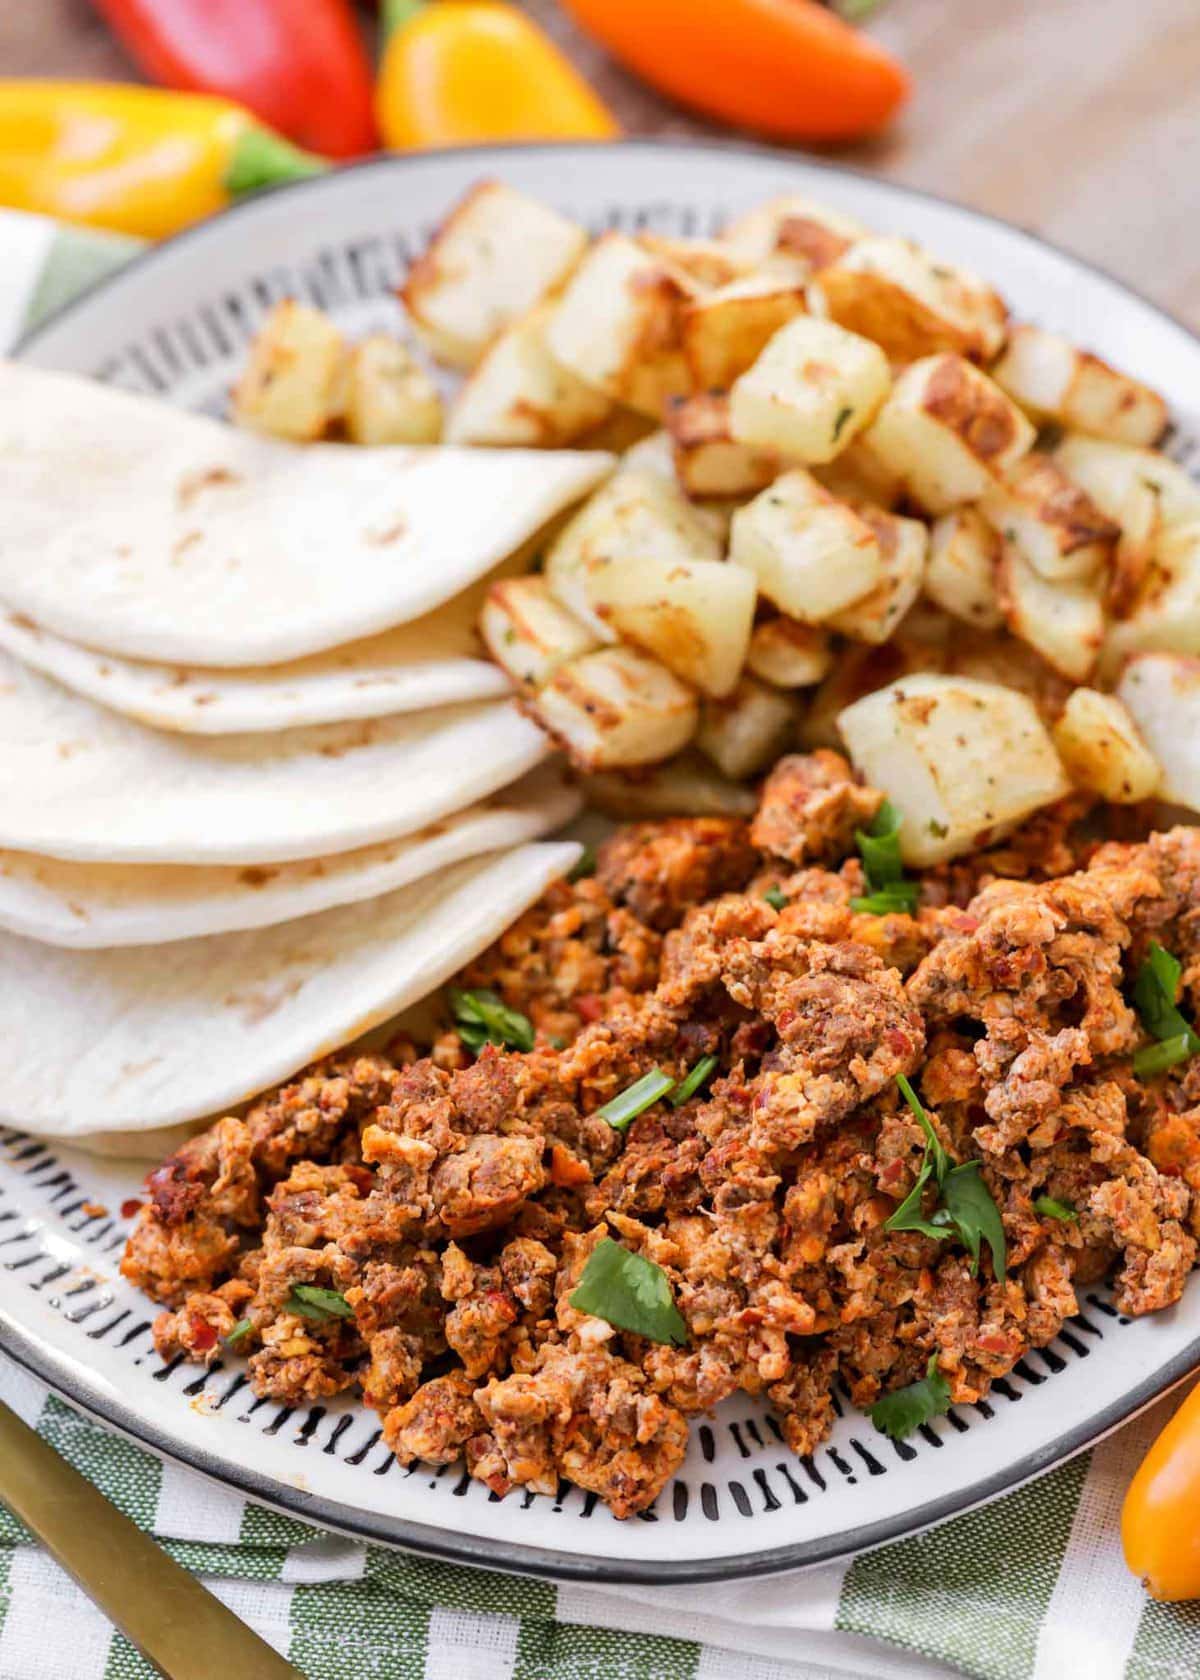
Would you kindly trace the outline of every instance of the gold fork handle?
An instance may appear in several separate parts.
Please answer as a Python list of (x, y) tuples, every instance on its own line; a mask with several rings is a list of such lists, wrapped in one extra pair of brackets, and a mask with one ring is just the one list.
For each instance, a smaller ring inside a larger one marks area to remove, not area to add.
[(85, 1592), (167, 1680), (305, 1680), (304, 1676), (155, 1544), (10, 1409), (0, 1401), (0, 1500), (18, 1517)]

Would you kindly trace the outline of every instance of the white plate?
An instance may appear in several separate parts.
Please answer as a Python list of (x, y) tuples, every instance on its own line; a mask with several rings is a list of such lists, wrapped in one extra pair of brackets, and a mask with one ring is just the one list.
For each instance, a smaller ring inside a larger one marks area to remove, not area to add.
[[(252, 1397), (236, 1360), (210, 1371), (158, 1362), (148, 1333), (154, 1309), (116, 1275), (126, 1221), (115, 1210), (137, 1193), (138, 1172), (0, 1132), (0, 1344), (66, 1395), (145, 1444), (294, 1514), (354, 1534), (455, 1558), (563, 1577), (657, 1582), (728, 1578), (811, 1564), (909, 1533), (1003, 1492), (1094, 1442), (1182, 1378), (1200, 1355), (1200, 1292), (1194, 1285), (1178, 1308), (1131, 1324), (1118, 1316), (1103, 1290), (1088, 1293), (1084, 1313), (1047, 1349), (1027, 1355), (982, 1405), (955, 1408), (904, 1444), (892, 1444), (847, 1405), (829, 1440), (809, 1461), (792, 1458), (764, 1410), (742, 1396), (695, 1426), (687, 1462), (651, 1512), (620, 1525), (593, 1498), (564, 1485), (555, 1499), (515, 1493), (501, 1503), (456, 1467), (399, 1469), (381, 1443), (375, 1414), (346, 1403), (293, 1411)], [(707, 234), (731, 212), (784, 189), (810, 193), (884, 231), (910, 235), (994, 281), (1018, 314), (1060, 329), (1164, 390), (1182, 422), (1200, 387), (1200, 344), (1181, 327), (1113, 281), (1013, 228), (905, 189), (764, 150), (634, 142), (612, 147), (532, 147), (385, 159), (268, 195), (191, 231), (144, 257), (42, 327), (20, 351), (31, 362), (95, 375), (218, 414), (247, 339), (273, 300), (292, 293), (326, 305), (351, 332), (402, 324), (390, 292), (430, 228), (471, 180), (497, 174), (596, 226)], [(1192, 453), (1186, 424), (1174, 452)]]

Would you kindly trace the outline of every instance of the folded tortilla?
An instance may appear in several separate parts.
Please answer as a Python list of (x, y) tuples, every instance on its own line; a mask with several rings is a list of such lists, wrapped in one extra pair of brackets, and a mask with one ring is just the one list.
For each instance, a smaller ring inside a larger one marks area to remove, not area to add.
[(46, 629), (84, 646), (146, 660), (225, 668), (290, 661), (409, 622), (457, 594), (595, 486), (611, 469), (613, 457), (600, 453), (449, 448), (363, 448), (334, 444), (295, 445), (245, 432), (95, 382), (8, 362), (0, 367), (0, 602)]
[(354, 851), (285, 864), (197, 867), (168, 865), (71, 862), (19, 852), (0, 852), (0, 928), (46, 943), (78, 949), (100, 949), (167, 942), (271, 925), (387, 893), (468, 857), (518, 845), (557, 831), (578, 813), (582, 797), (557, 766), (544, 766), (505, 790), (410, 836)]
[(492, 941), (580, 856), (578, 844), (537, 843), (459, 863), (383, 897), (270, 928), (157, 946), (98, 952), (67, 951), (0, 932), (0, 959), (7, 982), (0, 989), (0, 1034), (6, 1047), (0, 1074), (0, 1121), (35, 1133), (77, 1137), (115, 1131), (135, 1132), (197, 1119), (235, 1106), (423, 998)]
[(65, 859), (142, 863), (243, 864), (309, 859), (411, 834), (506, 786), (547, 758), (552, 749), (544, 734), (506, 699), (380, 718), (267, 733), (192, 738), (156, 731), (87, 701), (0, 652), (0, 847)]
[(0, 648), (80, 694), (159, 729), (196, 735), (271, 730), (384, 715), (506, 695), (512, 684), (500, 668), (482, 656), (476, 625), (487, 583), (472, 586), (451, 601), (407, 625), (297, 661), (235, 670), (148, 663), (90, 649), (55, 635), (20, 614), (0, 611)]

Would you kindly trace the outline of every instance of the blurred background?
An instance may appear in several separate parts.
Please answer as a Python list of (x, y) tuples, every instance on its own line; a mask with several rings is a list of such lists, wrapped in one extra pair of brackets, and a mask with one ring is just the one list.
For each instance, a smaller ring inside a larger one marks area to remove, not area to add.
[[(908, 67), (911, 95), (881, 135), (822, 148), (840, 161), (948, 196), (1024, 225), (1110, 270), (1188, 322), (1200, 328), (1200, 241), (1193, 235), (1200, 204), (1200, 9), (1171, 0), (940, 0), (850, 1), (863, 29)], [(136, 80), (139, 69), (89, 0), (12, 0), (0, 8), (0, 74), (6, 77)], [(688, 112), (621, 67), (555, 0), (531, 0), (522, 10), (558, 44), (629, 134), (737, 136), (739, 130)], [(378, 25), (372, 10), (355, 13), (370, 54), (376, 53)], [(690, 43), (683, 38), (675, 50), (686, 57)]]

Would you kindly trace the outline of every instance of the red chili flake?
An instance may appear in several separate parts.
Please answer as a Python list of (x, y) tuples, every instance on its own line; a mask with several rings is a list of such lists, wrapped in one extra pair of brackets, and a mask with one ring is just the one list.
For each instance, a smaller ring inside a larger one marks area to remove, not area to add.
[(893, 1027), (887, 1030), (884, 1036), (887, 1047), (896, 1055), (902, 1057), (906, 1055), (912, 1046), (908, 1035), (901, 1028)]
[(984, 1351), (997, 1354), (1006, 1354), (1013, 1351), (1013, 1337), (999, 1333), (993, 1333), (978, 1337), (977, 1346)]
[(218, 1337), (216, 1329), (198, 1314), (191, 1314), (190, 1319), (191, 1341), (194, 1351), (201, 1352), (211, 1351), (217, 1345)]
[(596, 1022), (602, 1017), (604, 1010), (603, 1001), (597, 994), (585, 994), (578, 997), (575, 1001), (575, 1009), (583, 1021), (590, 1023)]
[(143, 1204), (138, 1198), (129, 1198), (122, 1202), (120, 1208), (121, 1217), (127, 1219), (133, 1218), (141, 1209)]

